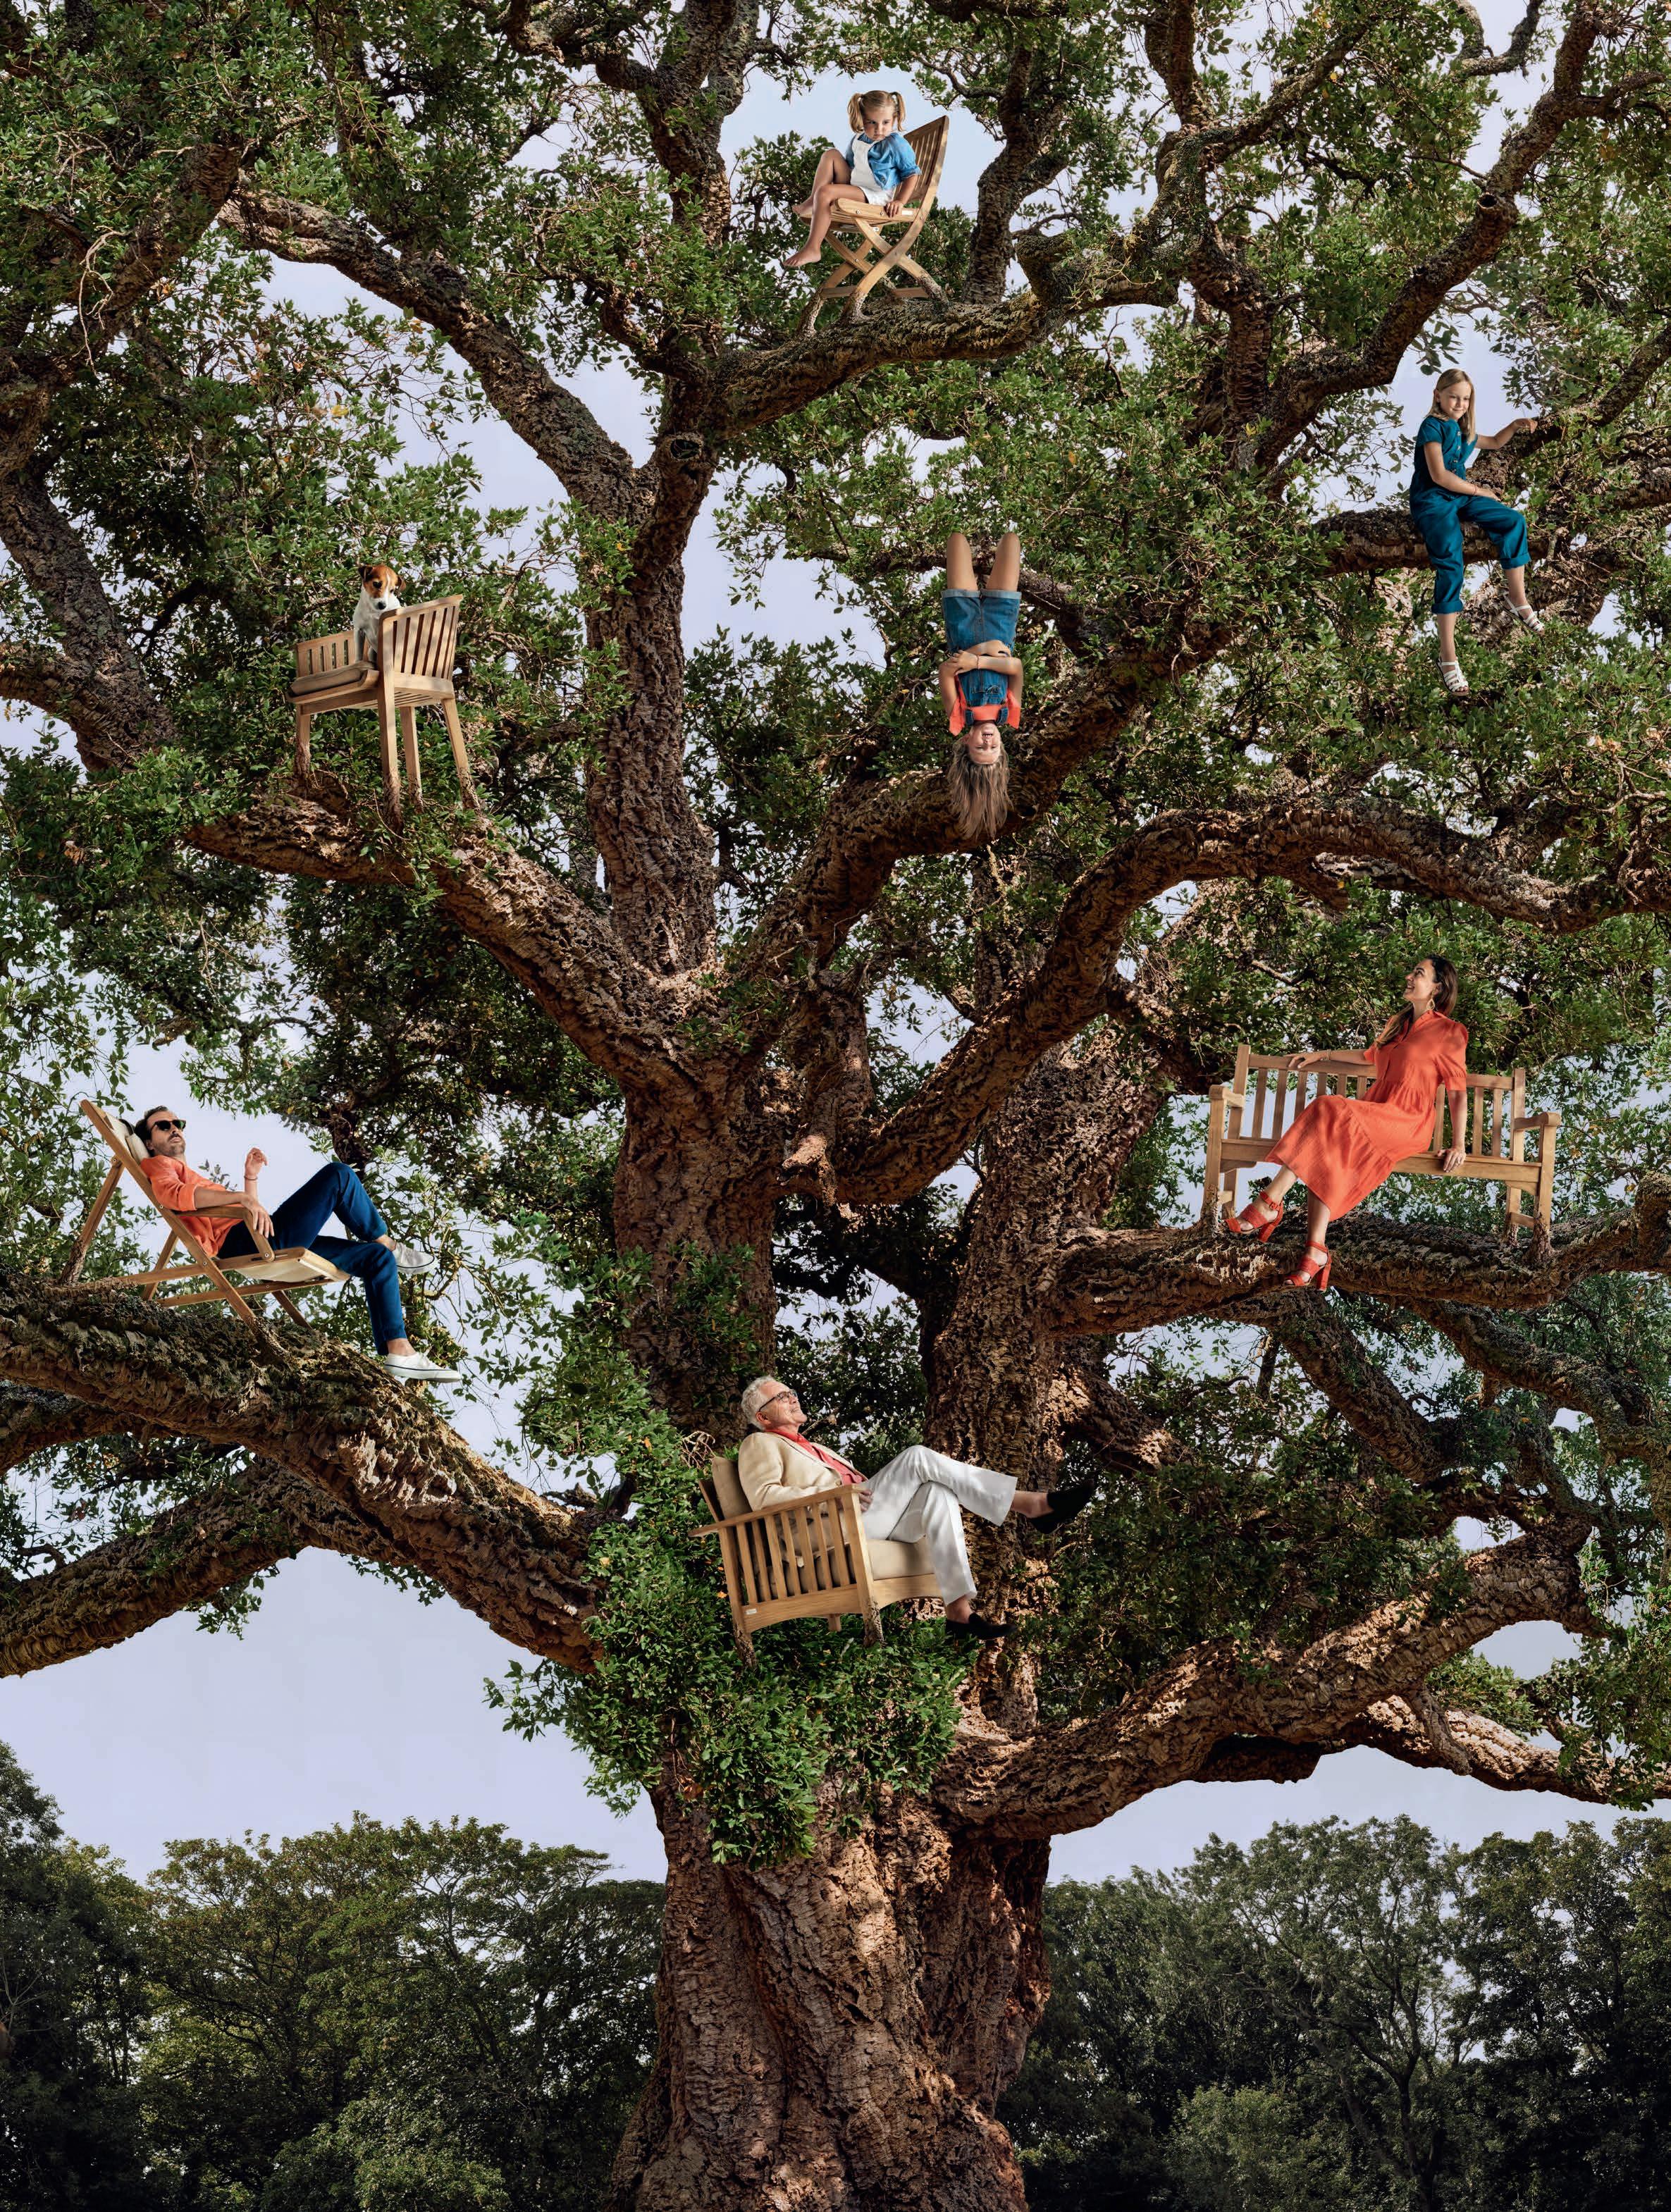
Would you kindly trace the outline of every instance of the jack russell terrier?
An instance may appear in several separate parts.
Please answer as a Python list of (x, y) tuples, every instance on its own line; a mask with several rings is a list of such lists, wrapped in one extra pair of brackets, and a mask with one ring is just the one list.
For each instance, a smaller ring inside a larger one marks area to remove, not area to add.
[(377, 641), (381, 615), (401, 611), (403, 603), (398, 594), (398, 578), (392, 567), (381, 562), (364, 565), (360, 571), (361, 592), (355, 608), (351, 626), (356, 657), (374, 665), (378, 665)]

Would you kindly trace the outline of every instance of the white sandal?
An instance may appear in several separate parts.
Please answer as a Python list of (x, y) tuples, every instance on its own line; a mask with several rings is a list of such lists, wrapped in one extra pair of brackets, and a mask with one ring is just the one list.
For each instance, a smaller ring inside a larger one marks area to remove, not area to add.
[(1509, 611), (1515, 618), (1534, 634), (1542, 635), (1545, 629), (1545, 623), (1529, 604), (1509, 603)]
[(1441, 659), (1437, 665), (1442, 681), (1449, 695), (1458, 698), (1470, 696), (1470, 687), (1458, 661)]

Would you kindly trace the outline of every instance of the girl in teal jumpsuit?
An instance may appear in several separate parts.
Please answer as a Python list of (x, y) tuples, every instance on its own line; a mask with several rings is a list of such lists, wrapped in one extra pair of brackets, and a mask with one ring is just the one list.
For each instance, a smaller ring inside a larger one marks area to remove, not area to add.
[(1455, 637), (1464, 574), (1463, 530), (1466, 524), (1484, 532), (1498, 549), (1510, 612), (1529, 629), (1541, 631), (1543, 625), (1526, 599), (1523, 576), (1529, 550), (1524, 519), (1518, 510), (1471, 489), (1465, 473), (1475, 451), (1500, 448), (1520, 429), (1534, 428), (1532, 418), (1518, 418), (1494, 436), (1476, 436), (1474, 423), (1474, 389), (1465, 372), (1452, 368), (1443, 373), (1435, 387), (1431, 410), (1417, 433), (1409, 507), (1434, 567), (1434, 607), (1439, 634), (1439, 671), (1449, 693), (1466, 697), (1469, 688), (1456, 658)]

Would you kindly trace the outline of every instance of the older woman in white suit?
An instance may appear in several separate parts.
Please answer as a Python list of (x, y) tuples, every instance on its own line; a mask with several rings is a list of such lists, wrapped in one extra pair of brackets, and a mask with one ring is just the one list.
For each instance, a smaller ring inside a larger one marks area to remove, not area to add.
[(1001, 1626), (977, 1613), (960, 1507), (996, 1525), (1012, 1512), (1031, 1521), (1038, 1534), (1054, 1534), (1081, 1510), (1095, 1491), (1089, 1482), (1056, 1493), (1018, 1489), (1016, 1477), (957, 1461), (921, 1444), (909, 1446), (869, 1480), (837, 1455), (804, 1437), (805, 1415), (794, 1391), (773, 1376), (760, 1376), (744, 1391), (740, 1407), (750, 1426), (738, 1450), (738, 1479), (753, 1510), (848, 1484), (860, 1489), (865, 1532), (871, 1538), (924, 1543), (941, 1590), (948, 1625), (957, 1634), (992, 1643), (1003, 1634)]

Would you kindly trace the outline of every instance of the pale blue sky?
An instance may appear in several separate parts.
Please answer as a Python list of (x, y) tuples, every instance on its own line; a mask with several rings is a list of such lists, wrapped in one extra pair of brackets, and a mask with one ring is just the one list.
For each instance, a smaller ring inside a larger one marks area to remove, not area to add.
[[(532, 1840), (583, 1844), (605, 1851), (623, 1875), (659, 1875), (661, 1847), (646, 1806), (619, 1820), (586, 1792), (585, 1763), (557, 1736), (531, 1746), (502, 1731), (480, 1690), (516, 1653), (447, 1601), (429, 1606), (356, 1575), (345, 1561), (311, 1553), (284, 1568), (242, 1640), (200, 1632), (190, 1620), (164, 1623), (117, 1650), (0, 1686), (0, 1734), (60, 1804), (72, 1833), (111, 1846), (137, 1871), (153, 1867), (171, 1837), (299, 1832), (363, 1812), (382, 1818), (471, 1816), (497, 1821)], [(1056, 1874), (1088, 1878), (1183, 1861), (1209, 1833), (1251, 1839), (1274, 1820), (1410, 1813), (1457, 1841), (1564, 1823), (1568, 1811), (1559, 1801), (1502, 1796), (1446, 1773), (1417, 1774), (1368, 1752), (1328, 1761), (1312, 1782), (1296, 1785), (1185, 1786), (1156, 1796), (1056, 1848)], [(269, 1200), (295, 1186), (323, 1155), (275, 1121), (234, 1119), (187, 1096), (176, 1048), (141, 1054), (130, 1103), (174, 1098), (191, 1113), (191, 1157), (233, 1167), (252, 1140), (270, 1154)], [(691, 566), (686, 609), (693, 640), (722, 623), (782, 636), (820, 634), (832, 625), (811, 572), (795, 563), (774, 566), (764, 611), (733, 607), (723, 566), (708, 535)], [(489, 499), (509, 504), (546, 501), (555, 489), (509, 431), (490, 425), (474, 440)], [(762, 129), (837, 130), (846, 88), (830, 83), (777, 111), (754, 98), (732, 125), (732, 143)], [(636, 396), (623, 378), (592, 375), (580, 386), (611, 432), (641, 455), (646, 443)], [(967, 204), (988, 142), (954, 122), (945, 193)], [(285, 288), (313, 307), (339, 300), (344, 289), (331, 276), (281, 270)], [(1411, 431), (1425, 409), (1426, 380), (1407, 371), (1394, 387)], [(1493, 365), (1483, 356), (1475, 367), (1486, 422), (1494, 428), (1503, 411)], [(1517, 1631), (1498, 1642), (1529, 1660), (1558, 1639)], [(484, 1413), (453, 1400), (461, 1426), (485, 1443)], [(1512, 11), (1494, 3), (1484, 9), (1488, 31), (1500, 34)], [(1404, 473), (1403, 452), (1390, 457), (1389, 480)]]

